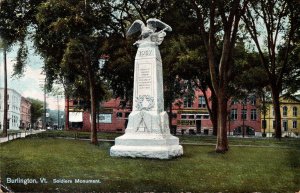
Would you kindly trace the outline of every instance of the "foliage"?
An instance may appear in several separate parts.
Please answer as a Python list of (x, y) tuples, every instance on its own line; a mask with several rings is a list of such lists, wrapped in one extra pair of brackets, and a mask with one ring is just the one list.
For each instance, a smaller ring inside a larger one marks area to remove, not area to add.
[(31, 116), (31, 123), (33, 124), (37, 122), (38, 118), (42, 117), (44, 111), (43, 106), (43, 102), (37, 99), (30, 98), (26, 98), (31, 102), (31, 110), (30, 108)]
[(9, 51), (9, 47), (10, 48), (19, 42), (20, 44), (16, 60), (17, 61), (14, 67), (14, 76), (20, 76), (23, 74), (27, 56), (28, 49), (25, 43), (25, 40), (28, 33), (28, 29), (33, 20), (33, 13), (34, 9), (32, 7), (41, 1), (37, 0), (38, 1), (30, 1), (8, 0), (2, 0), (0, 3), (0, 37), (4, 44), (4, 48)]
[(231, 89), (229, 91), (231, 96), (235, 98), (239, 98), (241, 99), (246, 97), (250, 94), (257, 94), (261, 93), (262, 89), (266, 87), (268, 83), (267, 75), (259, 61), (259, 57), (257, 53), (247, 50), (243, 40), (238, 40), (235, 47), (234, 56), (234, 61), (233, 66), (231, 70), (233, 80), (230, 84)]
[(284, 77), (283, 75), (283, 91), (284, 89), (287, 93), (286, 94), (292, 95), (298, 91), (300, 90), (300, 46), (299, 39), (297, 42), (293, 44), (293, 48), (289, 56), (288, 62), (287, 69), (286, 71), (291, 73), (287, 73)]
[(283, 89), (285, 79), (282, 77), (289, 77), (295, 69), (288, 65), (296, 64), (288, 59), (295, 46), (293, 46), (299, 26), (298, 23), (300, 17), (298, 13), (300, 6), (299, 2), (282, 0), (275, 1), (269, 0), (268, 1), (262, 0), (248, 2), (251, 4), (247, 8), (246, 13), (243, 17), (246, 29), (247, 29), (258, 51), (260, 62), (267, 76), (269, 87), (270, 85), (272, 96), (275, 115), (276, 127), (275, 132), (276, 138), (281, 139), (281, 115), (280, 110), (279, 97)]
[(110, 36), (103, 45), (103, 50), (105, 50), (105, 54), (110, 57), (107, 59), (103, 68), (101, 71), (101, 75), (109, 82), (109, 86), (112, 91), (115, 98), (119, 97), (125, 101), (131, 101), (133, 94), (133, 85), (134, 65), (134, 61), (135, 49), (132, 45), (133, 43), (132, 41), (128, 41), (120, 34), (111, 34)]
[(238, 33), (240, 18), (244, 13), (248, 0), (234, 0), (224, 1), (214, 0), (209, 2), (203, 1), (195, 1), (187, 3), (194, 12), (193, 16), (196, 20), (198, 24), (199, 34), (201, 35), (207, 57), (207, 61), (209, 68), (210, 78), (212, 86), (212, 91), (216, 94), (218, 110), (217, 115), (218, 122), (217, 142), (216, 151), (224, 153), (228, 150), (227, 131), (226, 122), (227, 124), (227, 102), (230, 96), (229, 87), (231, 80), (233, 57), (234, 49)]
[(73, 97), (78, 96), (81, 98), (89, 98), (90, 102), (90, 110), (92, 118), (92, 124), (91, 128), (92, 134), (92, 143), (96, 143), (96, 107), (98, 103), (104, 95), (105, 91), (105, 87), (101, 80), (99, 70), (99, 61), (101, 53), (100, 49), (109, 31), (110, 15), (110, 9), (108, 1), (103, 0), (83, 1), (75, 2), (71, 0), (49, 0), (39, 5), (37, 15), (37, 24), (35, 38), (35, 44), (39, 52), (45, 58), (45, 65), (44, 69), (46, 73), (47, 81), (50, 88), (53, 82), (59, 80), (64, 83), (68, 96), (73, 95)]

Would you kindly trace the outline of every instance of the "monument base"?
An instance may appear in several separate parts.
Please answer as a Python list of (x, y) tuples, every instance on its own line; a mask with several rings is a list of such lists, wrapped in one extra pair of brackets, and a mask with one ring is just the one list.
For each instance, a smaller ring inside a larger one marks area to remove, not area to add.
[(131, 157), (135, 158), (138, 157), (145, 158), (168, 159), (179, 156), (183, 155), (183, 149), (181, 145), (179, 145), (179, 139), (169, 134), (165, 135), (153, 134), (124, 134), (124, 135), (115, 139), (115, 144), (110, 150), (110, 155), (118, 157)]

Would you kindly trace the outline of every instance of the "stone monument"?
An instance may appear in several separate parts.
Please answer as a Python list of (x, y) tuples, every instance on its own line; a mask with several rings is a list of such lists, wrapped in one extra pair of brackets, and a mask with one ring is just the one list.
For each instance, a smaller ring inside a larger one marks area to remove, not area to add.
[[(125, 134), (115, 139), (115, 145), (110, 148), (110, 156), (137, 157), (167, 159), (174, 157), (181, 156), (183, 153), (183, 149), (181, 145), (179, 145), (179, 139), (170, 134), (168, 114), (164, 110), (163, 88), (162, 61), (158, 47), (162, 42), (166, 35), (166, 31), (172, 31), (171, 27), (160, 20), (152, 18), (147, 20), (147, 26), (140, 20), (136, 20), (131, 26), (127, 32), (127, 36), (131, 35), (136, 32), (141, 31), (140, 39), (134, 43), (138, 48), (135, 59), (134, 82), (133, 105), (133, 109), (129, 116), (129, 119)], [(160, 32), (156, 30), (160, 28)]]

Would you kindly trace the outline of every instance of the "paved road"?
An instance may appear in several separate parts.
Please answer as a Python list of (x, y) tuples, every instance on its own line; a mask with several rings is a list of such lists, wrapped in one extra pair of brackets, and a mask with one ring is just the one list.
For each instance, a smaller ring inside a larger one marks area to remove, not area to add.
[(0, 137), (0, 143), (2, 143), (13, 140), (19, 138), (24, 138), (29, 135), (35, 134), (46, 131), (44, 130), (34, 130), (30, 131), (26, 131), (26, 134), (23, 130), (21, 133), (12, 135), (11, 133), (9, 136), (10, 137)]

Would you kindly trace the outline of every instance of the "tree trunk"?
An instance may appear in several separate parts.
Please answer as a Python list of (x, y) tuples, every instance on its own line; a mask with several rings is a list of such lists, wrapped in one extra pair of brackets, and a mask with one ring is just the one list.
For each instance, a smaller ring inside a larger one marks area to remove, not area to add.
[(218, 121), (217, 116), (218, 105), (217, 98), (213, 89), (212, 85), (210, 84), (208, 84), (208, 88), (209, 88), (211, 92), (211, 96), (210, 101), (211, 99), (211, 106), (209, 106), (209, 99), (206, 93), (206, 90), (199, 86), (198, 87), (202, 92), (204, 95), (205, 100), (207, 105), (207, 109), (209, 113), (211, 122), (212, 122), (213, 128), (213, 135), (216, 136), (217, 134), (218, 123), (216, 122)]
[(217, 120), (218, 125), (217, 138), (216, 152), (219, 153), (224, 153), (229, 150), (228, 149), (227, 129), (226, 125), (227, 121), (227, 100), (224, 93), (219, 93), (217, 97), (218, 101), (218, 122)]
[(217, 136), (218, 124), (218, 102), (217, 97), (214, 93), (212, 89), (211, 92), (211, 98), (212, 104), (211, 113), (212, 111), (211, 119), (213, 127), (213, 135), (216, 136)]
[(65, 93), (66, 98), (65, 103), (66, 103), (65, 107), (66, 105), (65, 120), (65, 130), (67, 130), (68, 132), (69, 128), (69, 95)]
[[(171, 132), (173, 135), (172, 131), (173, 133), (172, 126), (172, 120), (173, 116), (172, 118), (173, 114), (172, 116), (173, 112), (172, 103), (170, 100), (169, 105), (169, 127), (172, 132)], [(176, 132), (175, 133), (176, 135)]]
[(272, 98), (274, 100), (272, 100), (274, 108), (275, 120), (275, 138), (276, 138), (280, 140), (282, 136), (281, 123), (281, 116), (280, 107), (279, 96), (279, 92), (277, 88), (275, 87), (277, 86), (271, 86)]
[(90, 106), (91, 112), (91, 143), (96, 145), (97, 143), (98, 145), (97, 135), (96, 118), (96, 102), (95, 93), (94, 89), (95, 89), (94, 79), (92, 71), (91, 66), (92, 65), (88, 64), (88, 70), (89, 86), (90, 94), (91, 108)]
[(4, 108), (3, 125), (3, 137), (6, 137), (7, 135), (8, 123), (9, 125), (8, 120), (8, 105), (7, 88), (7, 60), (6, 49), (5, 45), (3, 51), (4, 67), (4, 94), (3, 92), (4, 98)]

